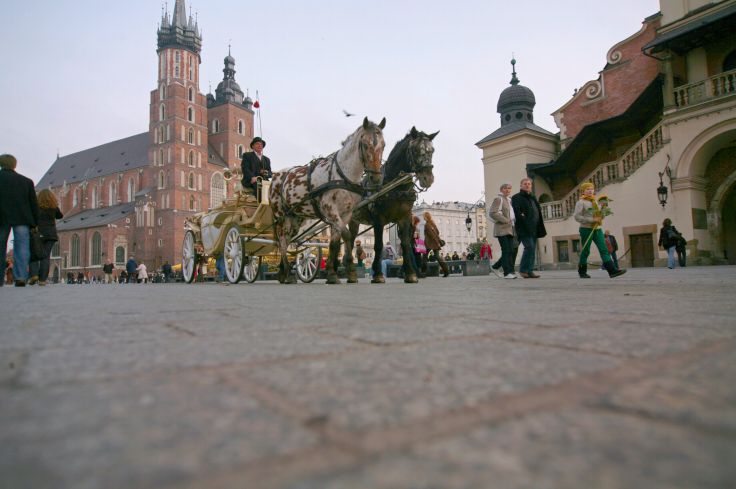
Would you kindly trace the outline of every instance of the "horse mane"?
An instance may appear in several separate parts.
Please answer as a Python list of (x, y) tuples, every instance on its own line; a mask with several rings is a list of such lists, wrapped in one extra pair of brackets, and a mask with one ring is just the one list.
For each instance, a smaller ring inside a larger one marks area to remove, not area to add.
[(393, 180), (402, 171), (406, 171), (410, 170), (408, 156), (409, 152), (408, 150), (411, 139), (410, 133), (408, 133), (402, 140), (397, 143), (391, 151), (384, 165), (384, 178), (388, 181)]

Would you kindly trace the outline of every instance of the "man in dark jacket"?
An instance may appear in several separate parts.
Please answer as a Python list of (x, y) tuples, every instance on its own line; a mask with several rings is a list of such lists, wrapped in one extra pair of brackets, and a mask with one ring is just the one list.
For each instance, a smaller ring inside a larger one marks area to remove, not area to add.
[(137, 283), (137, 264), (132, 255), (126, 263), (126, 271), (128, 275), (128, 283)]
[(162, 268), (162, 273), (164, 277), (164, 283), (168, 283), (172, 274), (172, 267), (167, 260), (163, 265)]
[(525, 278), (539, 278), (539, 275), (535, 274), (533, 270), (534, 268), (537, 240), (547, 235), (540, 206), (532, 191), (532, 180), (529, 178), (523, 178), (520, 184), (520, 191), (512, 197), (511, 202), (515, 216), (515, 227), (519, 240), (524, 247), (520, 265), (520, 275)]
[(244, 154), (241, 163), (241, 168), (243, 176), (241, 183), (245, 190), (255, 193), (257, 177), (267, 180), (271, 178), (272, 174), (271, 170), (270, 159), (262, 153), (266, 143), (261, 137), (255, 137), (250, 144), (252, 151)]
[(7, 244), (11, 228), (14, 236), (13, 247), (13, 271), (15, 282), (15, 286), (24, 287), (28, 279), (30, 256), (30, 228), (38, 225), (39, 211), (33, 180), (15, 172), (17, 161), (13, 155), (3, 154), (0, 158), (0, 246), (2, 253), (0, 264), (0, 287), (4, 282), (6, 264)]

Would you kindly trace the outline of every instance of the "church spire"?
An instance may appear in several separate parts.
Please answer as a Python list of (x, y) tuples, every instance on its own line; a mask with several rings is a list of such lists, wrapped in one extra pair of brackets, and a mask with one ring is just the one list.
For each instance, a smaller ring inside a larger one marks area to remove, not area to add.
[(187, 49), (199, 55), (201, 48), (202, 37), (199, 30), (197, 21), (192, 17), (191, 12), (187, 20), (185, 0), (175, 0), (174, 10), (171, 22), (169, 22), (168, 10), (164, 15), (161, 26), (158, 32), (158, 50), (169, 47), (173, 47)]

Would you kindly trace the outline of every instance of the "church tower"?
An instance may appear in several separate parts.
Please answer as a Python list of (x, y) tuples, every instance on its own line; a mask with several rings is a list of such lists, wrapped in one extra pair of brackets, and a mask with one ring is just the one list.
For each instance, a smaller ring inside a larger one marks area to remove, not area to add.
[[(227, 164), (228, 168), (239, 168), (243, 153), (250, 150), (249, 144), (254, 135), (254, 121), (253, 102), (249, 97), (245, 96), (235, 79), (235, 60), (228, 51), (228, 55), (224, 59), (223, 80), (219, 83), (214, 94), (207, 94), (209, 142)], [(236, 182), (232, 181), (231, 186)]]
[[(148, 205), (155, 210), (155, 219), (145, 218), (146, 223), (153, 222), (155, 233), (146, 233), (141, 237), (146, 243), (145, 249), (173, 250), (179, 248), (183, 234), (183, 221), (186, 216), (210, 208), (210, 186), (211, 172), (208, 162), (207, 119), (206, 99), (199, 89), (202, 38), (197, 23), (190, 13), (187, 17), (185, 0), (176, 0), (173, 15), (169, 16), (168, 10), (163, 13), (157, 35), (158, 73), (156, 87), (150, 94), (149, 153), (149, 165), (146, 177), (140, 184), (138, 188), (151, 190), (146, 197)], [(154, 258), (157, 263), (163, 260), (178, 261), (178, 257), (161, 256), (156, 254)], [(157, 242), (148, 244), (147, 235), (158, 235)]]

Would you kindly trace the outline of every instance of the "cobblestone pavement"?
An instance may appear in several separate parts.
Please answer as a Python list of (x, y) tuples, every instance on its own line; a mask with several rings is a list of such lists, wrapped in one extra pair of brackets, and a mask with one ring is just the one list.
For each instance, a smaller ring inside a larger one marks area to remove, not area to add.
[(347, 285), (255, 283), (251, 284), (64, 286), (0, 289), (0, 488), (281, 488), (285, 489), (388, 488), (736, 488), (736, 267), (695, 267), (683, 269), (636, 269), (614, 281), (595, 269), (592, 280), (577, 280), (574, 271), (543, 272), (541, 280), (499, 280), (495, 276), (432, 278), (411, 286), (394, 279), (383, 285)]

